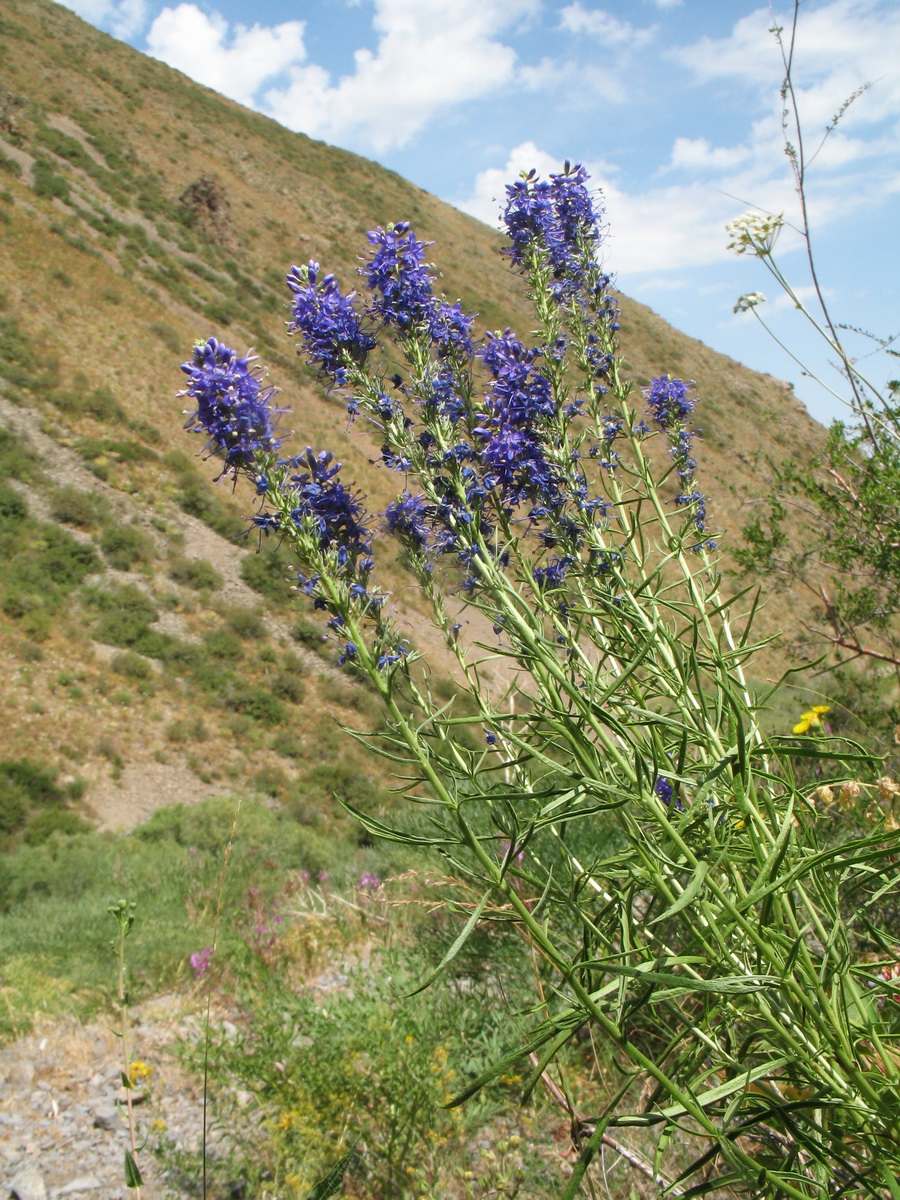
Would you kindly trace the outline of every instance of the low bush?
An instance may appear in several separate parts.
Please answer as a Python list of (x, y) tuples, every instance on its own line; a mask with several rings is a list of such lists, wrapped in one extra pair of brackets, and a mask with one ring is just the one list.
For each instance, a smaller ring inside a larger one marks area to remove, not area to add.
[(277, 555), (265, 545), (258, 552), (246, 555), (241, 561), (241, 577), (245, 583), (270, 601), (285, 604), (294, 598), (290, 576), (290, 569), (284, 558)]
[(108, 506), (104, 498), (95, 492), (84, 491), (69, 484), (55, 490), (51, 497), (51, 514), (56, 520), (85, 529), (92, 529), (104, 520), (108, 513)]
[(170, 578), (176, 582), (197, 591), (214, 590), (222, 586), (223, 577), (207, 559), (190, 559), (182, 557), (175, 557), (170, 561), (168, 573)]
[(117, 570), (126, 571), (136, 564), (150, 562), (155, 556), (155, 548), (152, 539), (143, 531), (135, 525), (107, 525), (103, 532), (100, 541), (100, 547), (110, 566)]

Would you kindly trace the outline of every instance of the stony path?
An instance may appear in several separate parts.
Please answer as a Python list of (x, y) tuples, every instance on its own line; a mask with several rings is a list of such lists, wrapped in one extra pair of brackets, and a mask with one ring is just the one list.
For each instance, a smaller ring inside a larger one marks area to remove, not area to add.
[[(110, 1026), (98, 1023), (82, 1026), (71, 1018), (48, 1025), (0, 1051), (0, 1197), (27, 1200), (53, 1200), (60, 1196), (78, 1200), (135, 1200), (124, 1184), (124, 1150), (130, 1146), (127, 1118), (118, 1102), (125, 1093), (120, 1086), (121, 1043)], [(200, 1038), (201, 1019), (185, 1011), (180, 997), (160, 997), (133, 1010), (130, 1036), (135, 1058), (152, 1070), (134, 1089), (140, 1101), (135, 1107), (139, 1146), (146, 1136), (151, 1142), (163, 1137), (184, 1150), (197, 1150), (202, 1135), (202, 1097), (196, 1082), (179, 1067), (172, 1050), (178, 1038)], [(183, 1194), (167, 1183), (164, 1170), (148, 1148), (137, 1156), (144, 1180), (141, 1200), (158, 1200)]]

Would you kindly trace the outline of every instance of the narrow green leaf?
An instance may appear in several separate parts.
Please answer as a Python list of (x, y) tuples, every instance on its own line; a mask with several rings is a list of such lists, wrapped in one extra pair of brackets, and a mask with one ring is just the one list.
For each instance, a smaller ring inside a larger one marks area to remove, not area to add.
[(126, 1187), (130, 1189), (135, 1188), (140, 1188), (143, 1183), (141, 1174), (131, 1151), (127, 1149), (124, 1152), (124, 1171)]
[(429, 973), (425, 980), (407, 996), (411, 997), (417, 995), (431, 985), (443, 972), (448, 965), (456, 956), (470, 936), (482, 914), (491, 892), (486, 892), (472, 913), (464, 928), (448, 950), (444, 957), (436, 968)]
[[(717, 1087), (708, 1090), (694, 1097), (699, 1106), (706, 1108), (714, 1104), (740, 1090), (745, 1090), (750, 1084), (763, 1077), (773, 1075), (790, 1061), (789, 1057), (784, 1056), (768, 1061)], [(661, 1110), (663, 1116), (671, 1119), (685, 1114), (687, 1110), (682, 1105), (673, 1105)]]
[(676, 914), (686, 907), (695, 899), (702, 889), (710, 865), (705, 861), (699, 861), (691, 879), (684, 891), (672, 905), (649, 924), (653, 925)]
[(322, 1180), (318, 1182), (306, 1196), (306, 1200), (328, 1200), (339, 1192), (343, 1185), (344, 1176), (356, 1154), (355, 1149), (350, 1151), (339, 1160)]
[(411, 845), (427, 845), (442, 846), (459, 844), (459, 838), (443, 837), (427, 837), (395, 829), (363, 813), (348, 802), (340, 799), (338, 803), (361, 823), (365, 829), (374, 835), (385, 840)]

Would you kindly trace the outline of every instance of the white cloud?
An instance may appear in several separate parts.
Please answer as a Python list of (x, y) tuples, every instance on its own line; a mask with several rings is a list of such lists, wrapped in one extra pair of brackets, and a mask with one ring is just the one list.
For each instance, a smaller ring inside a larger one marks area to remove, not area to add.
[(99, 27), (107, 30), (117, 38), (126, 39), (139, 32), (146, 22), (147, 16), (146, 0), (60, 0), (66, 6), (86, 20)]
[[(900, 73), (897, 69), (897, 48), (900, 44), (900, 8), (867, 0), (834, 0), (817, 8), (802, 8), (800, 22), (800, 34), (793, 72), (803, 119), (810, 129), (824, 129), (844, 100), (868, 81), (874, 84), (864, 98), (852, 105), (841, 125), (871, 124), (900, 114)], [(770, 27), (773, 23), (770, 9), (762, 7), (737, 22), (728, 37), (717, 39), (705, 37), (692, 45), (671, 50), (670, 55), (692, 71), (699, 83), (719, 78), (745, 80), (768, 94), (780, 83), (783, 70), (780, 54)], [(789, 14), (776, 12), (776, 22), (789, 32)]]
[(355, 51), (355, 71), (333, 84), (322, 67), (294, 65), (290, 70), (290, 83), (269, 90), (264, 97), (265, 111), (291, 128), (334, 141), (354, 144), (380, 152), (405, 144), (437, 114), (517, 84), (517, 56), (512, 47), (499, 40), (498, 34), (531, 18), (537, 12), (538, 0), (455, 0), (449, 18), (444, 0), (376, 0), (374, 26), (379, 36), (376, 50), (362, 49)]
[(609, 46), (638, 48), (653, 39), (655, 31), (651, 28), (647, 29), (637, 29), (629, 23), (599, 8), (587, 9), (577, 0), (562, 10), (560, 17), (560, 28), (575, 34), (586, 34)]
[(271, 27), (234, 25), (233, 30), (224, 18), (215, 11), (209, 16), (191, 3), (182, 3), (174, 8), (164, 8), (154, 21), (147, 35), (147, 48), (149, 53), (200, 82), (242, 103), (251, 105), (262, 84), (307, 55), (303, 40), (304, 22), (291, 21)]
[(670, 165), (676, 168), (711, 170), (718, 171), (736, 166), (747, 160), (751, 153), (747, 146), (729, 147), (712, 147), (705, 137), (693, 139), (678, 137), (673, 147)]

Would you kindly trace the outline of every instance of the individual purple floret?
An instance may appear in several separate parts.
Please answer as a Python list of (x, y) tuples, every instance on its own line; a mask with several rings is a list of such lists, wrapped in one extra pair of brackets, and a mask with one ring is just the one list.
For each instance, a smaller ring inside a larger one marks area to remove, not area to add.
[(178, 395), (190, 397), (198, 406), (186, 422), (185, 428), (208, 435), (207, 450), (222, 457), (225, 463), (224, 474), (252, 469), (257, 454), (275, 453), (282, 443), (273, 433), (280, 411), (271, 404), (276, 389), (263, 387), (258, 372), (250, 365), (256, 360), (250, 355), (239, 357), (235, 351), (211, 337), (206, 343), (196, 346), (191, 360), (182, 364), (181, 368), (190, 378), (189, 386)]
[(335, 277), (330, 274), (318, 281), (319, 264), (311, 260), (306, 268), (292, 266), (285, 281), (295, 296), (291, 307), (292, 319), (287, 331), (302, 335), (302, 348), (309, 362), (319, 366), (339, 387), (345, 384), (347, 366), (363, 364), (376, 342), (362, 327), (360, 318), (353, 304), (354, 293), (342, 296)]
[(648, 408), (655, 422), (663, 429), (670, 430), (674, 426), (684, 424), (696, 406), (696, 397), (689, 393), (693, 385), (667, 375), (651, 381), (650, 387), (643, 389)]

